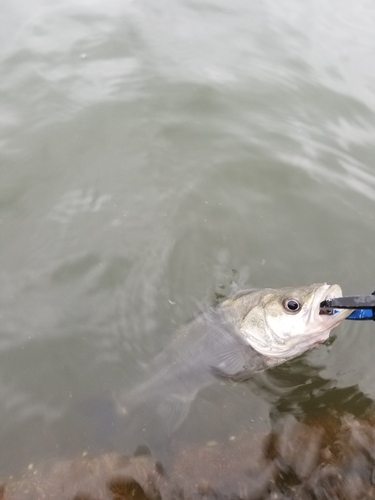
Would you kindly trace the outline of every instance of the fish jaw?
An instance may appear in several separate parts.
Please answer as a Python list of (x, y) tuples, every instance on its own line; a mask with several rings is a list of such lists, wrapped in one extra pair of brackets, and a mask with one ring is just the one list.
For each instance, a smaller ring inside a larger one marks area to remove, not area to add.
[(313, 336), (315, 331), (318, 336), (321, 331), (322, 338), (315, 343), (321, 343), (328, 339), (331, 330), (337, 326), (352, 313), (353, 310), (346, 309), (338, 311), (331, 315), (324, 314), (320, 314), (320, 305), (322, 301), (342, 297), (342, 291), (340, 286), (335, 284), (336, 285), (324, 285), (318, 290), (313, 298), (313, 302), (306, 323), (306, 333), (307, 333)]

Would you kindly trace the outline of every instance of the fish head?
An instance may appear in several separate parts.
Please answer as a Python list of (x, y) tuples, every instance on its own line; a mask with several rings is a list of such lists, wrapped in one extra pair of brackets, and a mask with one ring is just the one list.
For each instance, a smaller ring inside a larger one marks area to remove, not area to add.
[(268, 357), (288, 359), (299, 355), (317, 344), (325, 341), (329, 337), (330, 331), (349, 315), (353, 310), (343, 310), (331, 315), (320, 314), (320, 304), (323, 300), (341, 297), (342, 291), (339, 285), (329, 285), (325, 283), (296, 287), (289, 287), (277, 289), (265, 289), (254, 293), (258, 296), (254, 304), (254, 295), (251, 301), (249, 293), (249, 303), (248, 310), (246, 310), (246, 296), (242, 296), (244, 312), (240, 326), (240, 331), (250, 345), (258, 352)]

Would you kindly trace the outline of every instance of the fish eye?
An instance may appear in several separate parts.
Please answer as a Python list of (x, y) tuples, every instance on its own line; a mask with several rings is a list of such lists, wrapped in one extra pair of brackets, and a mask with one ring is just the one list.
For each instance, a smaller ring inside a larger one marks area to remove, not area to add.
[(284, 300), (283, 305), (284, 309), (289, 312), (295, 313), (299, 311), (301, 309), (301, 305), (299, 301), (296, 300), (291, 298), (288, 298)]

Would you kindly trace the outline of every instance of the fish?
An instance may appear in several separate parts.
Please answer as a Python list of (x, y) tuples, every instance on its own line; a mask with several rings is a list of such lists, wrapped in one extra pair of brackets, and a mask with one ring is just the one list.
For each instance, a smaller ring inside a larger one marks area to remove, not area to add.
[(202, 389), (217, 380), (243, 381), (258, 373), (281, 364), (301, 354), (328, 339), (331, 330), (343, 321), (353, 311), (343, 310), (333, 315), (320, 315), (320, 305), (321, 301), (343, 296), (339, 285), (329, 285), (324, 282), (297, 287), (271, 288), (241, 292), (200, 314), (180, 329), (166, 348), (151, 361), (146, 379), (116, 400), (122, 414), (128, 414), (131, 410), (144, 403), (152, 403), (158, 415), (166, 424), (170, 432), (176, 430), (186, 418), (191, 404)]

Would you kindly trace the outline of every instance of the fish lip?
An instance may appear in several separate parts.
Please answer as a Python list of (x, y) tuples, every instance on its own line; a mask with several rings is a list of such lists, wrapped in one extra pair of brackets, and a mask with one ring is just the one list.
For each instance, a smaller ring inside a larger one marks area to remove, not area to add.
[(320, 310), (320, 303), (326, 300), (330, 300), (335, 298), (342, 297), (342, 290), (340, 286), (336, 284), (332, 285), (329, 285), (325, 283), (319, 289), (315, 291), (313, 298), (313, 301), (314, 305), (318, 305), (318, 306)]
[(319, 296), (313, 297), (317, 301), (318, 307), (319, 315), (322, 321), (333, 327), (340, 323), (344, 319), (350, 315), (353, 310), (349, 309), (345, 309), (329, 315), (325, 314), (320, 314), (320, 303), (324, 301), (337, 298), (342, 297), (342, 290), (340, 286), (336, 284), (332, 285), (325, 284), (324, 289), (319, 291)]
[(325, 291), (323, 291), (323, 294), (321, 300), (322, 301), (335, 298), (342, 297), (342, 290), (340, 286), (336, 284), (332, 285), (325, 285), (329, 288)]

